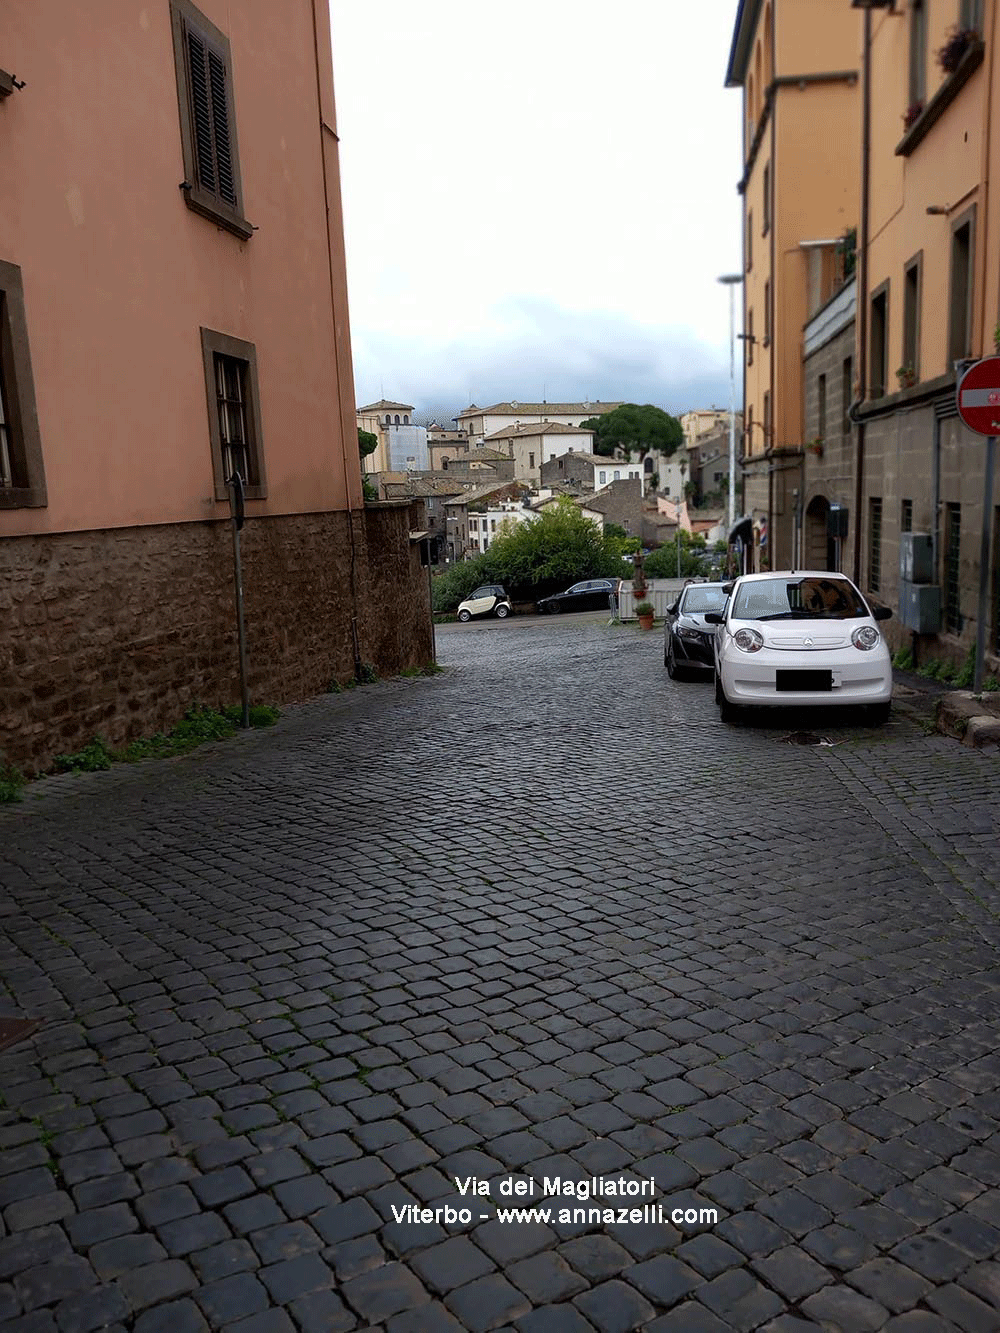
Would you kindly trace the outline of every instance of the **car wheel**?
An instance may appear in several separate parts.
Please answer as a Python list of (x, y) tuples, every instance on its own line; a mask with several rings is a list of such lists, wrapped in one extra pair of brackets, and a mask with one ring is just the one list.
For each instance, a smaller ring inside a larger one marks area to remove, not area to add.
[(878, 726), (883, 725), (889, 721), (891, 713), (891, 701), (869, 706), (869, 716), (873, 725)]
[(467, 610), (463, 610), (458, 613), (458, 620), (464, 623), (467, 622), (471, 619), (471, 613)]
[(679, 677), (679, 673), (674, 654), (672, 640), (668, 646), (665, 656), (665, 664), (668, 675), (672, 680)]
[(509, 608), (505, 605), (501, 605), (496, 608), (495, 614), (497, 618), (506, 618), (509, 614)]
[(720, 677), (717, 673), (715, 678), (716, 686), (716, 699), (720, 712), (720, 720), (726, 725), (738, 725), (742, 711), (738, 706), (733, 704), (726, 698)]

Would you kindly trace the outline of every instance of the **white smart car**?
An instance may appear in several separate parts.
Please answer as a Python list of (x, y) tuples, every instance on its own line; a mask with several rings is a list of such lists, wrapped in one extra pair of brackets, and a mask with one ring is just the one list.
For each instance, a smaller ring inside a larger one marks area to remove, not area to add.
[(745, 575), (734, 582), (723, 612), (709, 612), (704, 619), (719, 626), (714, 646), (716, 695), (723, 721), (735, 722), (742, 706), (866, 706), (877, 723), (889, 719), (892, 689), (892, 668), (889, 650), (876, 622), (892, 616), (888, 608), (871, 609), (853, 583), (841, 574), (819, 570)]

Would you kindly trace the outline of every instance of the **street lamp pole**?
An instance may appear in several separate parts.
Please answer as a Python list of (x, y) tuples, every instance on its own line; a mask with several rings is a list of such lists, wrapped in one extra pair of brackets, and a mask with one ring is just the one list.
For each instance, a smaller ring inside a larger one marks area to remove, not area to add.
[(728, 522), (730, 533), (735, 523), (735, 484), (736, 460), (735, 437), (735, 396), (736, 392), (735, 373), (735, 284), (743, 282), (742, 274), (728, 274), (719, 277), (718, 281), (729, 286), (730, 306), (730, 402), (729, 425), (729, 476), (728, 499)]

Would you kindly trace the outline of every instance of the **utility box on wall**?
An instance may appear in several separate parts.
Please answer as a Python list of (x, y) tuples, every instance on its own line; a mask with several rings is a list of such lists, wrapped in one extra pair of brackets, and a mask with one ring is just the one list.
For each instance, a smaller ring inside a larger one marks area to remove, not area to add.
[(900, 584), (900, 620), (904, 626), (921, 634), (936, 634), (940, 631), (941, 619), (941, 593), (940, 586), (927, 583), (915, 583), (903, 580)]
[(901, 583), (922, 584), (930, 584), (933, 580), (933, 545), (931, 535), (922, 533), (906, 532), (900, 534), (900, 566), (899, 575)]

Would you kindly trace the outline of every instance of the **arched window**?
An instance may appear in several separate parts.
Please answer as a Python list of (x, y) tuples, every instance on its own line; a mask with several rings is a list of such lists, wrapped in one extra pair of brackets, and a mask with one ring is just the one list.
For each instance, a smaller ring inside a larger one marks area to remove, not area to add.
[(403, 419), (403, 424), (409, 424), (409, 418), (408, 414), (404, 414)]
[(385, 424), (390, 426), (391, 422), (391, 414), (386, 413), (385, 418)]
[(394, 424), (399, 425), (400, 423), (400, 416), (397, 412), (395, 415), (395, 419)]

